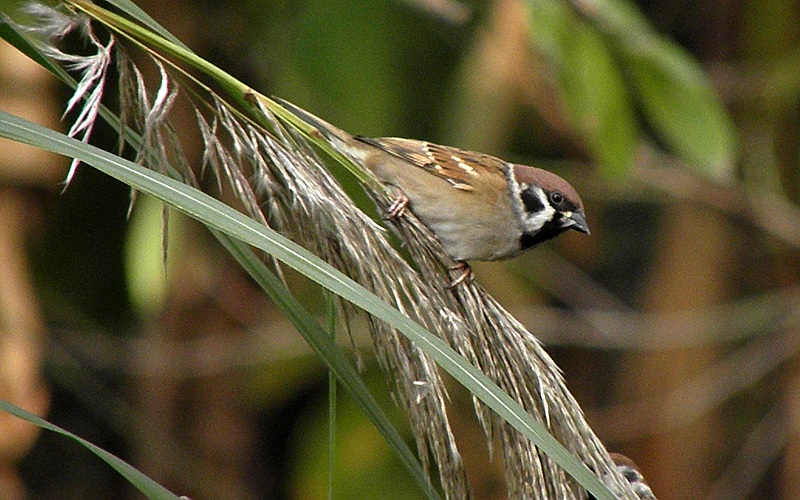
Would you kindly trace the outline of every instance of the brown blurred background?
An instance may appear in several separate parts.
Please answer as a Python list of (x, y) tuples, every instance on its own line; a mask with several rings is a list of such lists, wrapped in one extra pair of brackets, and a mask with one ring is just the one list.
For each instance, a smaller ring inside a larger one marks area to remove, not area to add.
[[(609, 448), (635, 459), (660, 499), (800, 499), (800, 209), (800, 4), (795, 0), (637, 2), (659, 35), (676, 41), (697, 58), (718, 91), (735, 127), (739, 145), (729, 181), (716, 182), (670, 153), (643, 117), (633, 167), (613, 177), (594, 167), (592, 150), (567, 118), (550, 62), (529, 46), (525, 5), (517, 0), (457, 4), (443, 0), (302, 1), (276, 0), (201, 1), (150, 0), (137, 3), (198, 53), (263, 92), (287, 98), (356, 134), (426, 138), (556, 170), (578, 187), (586, 203), (592, 238), (572, 234), (511, 262), (475, 265), (477, 278), (549, 347), (596, 432)], [(67, 160), (1, 141), (0, 160), (0, 398), (9, 400), (123, 457), (174, 492), (194, 498), (324, 498), (327, 494), (327, 374), (301, 339), (201, 226), (175, 215), (171, 221), (168, 267), (161, 264), (161, 211), (155, 203), (142, 199), (127, 222), (128, 188), (84, 166), (64, 193), (60, 193)], [(87, 450), (55, 434), (36, 432), (8, 415), (0, 415), (0, 498), (135, 498), (132, 487)], [(334, 498), (421, 498), (363, 414), (344, 395), (340, 396)], [(0, 108), (55, 128), (69, 93), (42, 70), (3, 43), (0, 47)], [(500, 467), (490, 461), (467, 394), (452, 387), (452, 416), (477, 498), (505, 498)], [(396, 414), (383, 376), (372, 361), (365, 333), (355, 332), (375, 394)], [(325, 308), (317, 290), (289, 273), (306, 306), (322, 315)], [(99, 126), (92, 142), (114, 149), (114, 132)], [(4, 1), (0, 5), (8, 13), (18, 2)], [(184, 127), (196, 126), (187, 112)]]

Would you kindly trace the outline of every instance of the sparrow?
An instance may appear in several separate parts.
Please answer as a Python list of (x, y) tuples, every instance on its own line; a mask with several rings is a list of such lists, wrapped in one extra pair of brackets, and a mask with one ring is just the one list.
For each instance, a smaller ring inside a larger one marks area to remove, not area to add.
[(419, 140), (396, 138), (371, 138), (349, 134), (289, 102), (278, 99), (282, 106), (318, 131), (332, 147), (355, 163), (369, 170), (397, 195), (388, 210), (387, 219), (400, 218), (408, 209), (436, 235), (446, 252), (457, 264), (451, 269), (460, 269), (464, 272), (451, 286), (456, 285), (472, 275), (467, 260), (491, 261), (511, 258), (570, 229), (589, 234), (583, 203), (575, 189), (558, 175), (536, 167), (516, 164), (485, 154)]
[[(631, 486), (634, 492), (640, 500), (656, 500), (655, 495), (642, 474), (639, 468), (633, 460), (626, 456), (619, 453), (609, 453), (617, 469), (628, 482)], [(594, 496), (590, 494), (587, 500), (596, 500)]]

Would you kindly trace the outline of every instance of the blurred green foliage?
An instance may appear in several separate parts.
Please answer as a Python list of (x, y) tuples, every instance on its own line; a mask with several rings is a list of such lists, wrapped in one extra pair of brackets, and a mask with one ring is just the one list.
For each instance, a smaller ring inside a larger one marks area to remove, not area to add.
[[(485, 114), (455, 114), (453, 110), (470, 109), (474, 95), (461, 91), (472, 52), (492, 21), (492, 8), (505, 2), (488, 2), (475, 6), (468, 22), (455, 22), (397, 0), (305, 1), (274, 0), (208, 1), (139, 3), (162, 23), (179, 27), (175, 32), (194, 50), (264, 93), (286, 98), (357, 134), (417, 137), (441, 142), (472, 135), (465, 130), (475, 127), (485, 136), (500, 137), (487, 153), (534, 162), (541, 158), (579, 160), (593, 166), (568, 171), (587, 185), (593, 218), (601, 219), (595, 242), (567, 247), (598, 280), (634, 306), (644, 301), (642, 290), (652, 285), (648, 269), (673, 218), (641, 190), (615, 191), (628, 180), (641, 144), (671, 153), (691, 168), (714, 180), (735, 178), (800, 199), (799, 141), (800, 53), (797, 44), (797, 1), (765, 0), (742, 2), (731, 15), (729, 2), (660, 2), (531, 0), (525, 3), (532, 56), (557, 85), (552, 89), (535, 88), (568, 126), (562, 130), (534, 101), (515, 94), (514, 105), (497, 120), (514, 131), (508, 134)], [(35, 262), (49, 324), (104, 329), (111, 338), (163, 319), (149, 305), (150, 317), (141, 317), (129, 301), (123, 273), (127, 189), (84, 168), (68, 191), (48, 207), (48, 228), (37, 240)], [(261, 421), (254, 442), (274, 433), (282, 444), (260, 450), (272, 460), (290, 462), (292, 466), (253, 466), (267, 479), (252, 480), (262, 497), (316, 498), (325, 487), (325, 417), (312, 376), (295, 373), (300, 370), (314, 371), (305, 353), (278, 359), (229, 371), (231, 377), (249, 374), (251, 410)], [(373, 435), (345, 401), (341, 409), (341, 474), (336, 480), (344, 498), (365, 483), (376, 489), (363, 497), (384, 498), (386, 491), (399, 491), (405, 478)], [(737, 239), (731, 246), (729, 273), (719, 280), (736, 283), (728, 293), (774, 287), (773, 275), (792, 283), (797, 269), (772, 268), (762, 260), (775, 255), (791, 263), (796, 255), (777, 244), (763, 245), (764, 235), (737, 219)], [(82, 415), (101, 412), (83, 407), (60, 379), (65, 370), (52, 361), (49, 372), (56, 390), (54, 417), (69, 414), (70, 423), (94, 421)], [(112, 369), (80, 368), (110, 384), (114, 395), (118, 386), (135, 386), (138, 382)], [(524, 312), (535, 293), (507, 281), (496, 287), (523, 303)], [(52, 469), (51, 456), (39, 449), (27, 465), (28, 470)], [(713, 82), (705, 69), (721, 61), (736, 66)], [(589, 355), (580, 350), (580, 361), (565, 370), (578, 381)], [(91, 492), (93, 470), (79, 470), (74, 479)], [(34, 491), (59, 491), (32, 473)], [(622, 370), (617, 352), (602, 373)], [(192, 400), (177, 398), (182, 411), (192, 418)], [(0, 0), (0, 8), (6, 13), (21, 3), (15, 0)], [(112, 134), (101, 129), (95, 139), (113, 145)], [(349, 462), (359, 452), (369, 456), (370, 464)], [(233, 275), (227, 263), (221, 263), (216, 277)], [(479, 148), (478, 140), (453, 145)], [(139, 436), (129, 433), (122, 440), (134, 443)], [(289, 364), (282, 377), (270, 375)], [(74, 459), (63, 468), (78, 471)], [(611, 381), (596, 391), (610, 391)], [(607, 181), (591, 175), (597, 169)], [(213, 292), (231, 292), (222, 285)]]

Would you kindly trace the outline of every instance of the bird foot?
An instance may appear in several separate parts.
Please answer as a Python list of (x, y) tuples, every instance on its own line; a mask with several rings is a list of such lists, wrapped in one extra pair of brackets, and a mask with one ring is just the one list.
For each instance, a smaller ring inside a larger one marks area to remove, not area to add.
[(410, 200), (402, 191), (398, 189), (396, 198), (388, 208), (385, 218), (388, 220), (393, 220), (398, 218), (404, 215)]
[(456, 264), (448, 268), (450, 272), (451, 271), (461, 271), (460, 275), (448, 285), (448, 289), (453, 289), (462, 283), (466, 282), (470, 282), (474, 280), (474, 276), (472, 272), (471, 268), (467, 262), (463, 261), (458, 261)]

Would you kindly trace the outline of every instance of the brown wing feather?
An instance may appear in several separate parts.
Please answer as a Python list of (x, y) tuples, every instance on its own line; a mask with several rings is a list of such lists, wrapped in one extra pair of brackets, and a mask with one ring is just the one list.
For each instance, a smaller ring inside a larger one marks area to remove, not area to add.
[(474, 189), (473, 184), (477, 177), (487, 174), (496, 175), (497, 170), (504, 171), (507, 163), (492, 156), (468, 151), (453, 147), (439, 145), (423, 141), (397, 138), (373, 138), (357, 137), (360, 141), (370, 144), (388, 153), (398, 157), (436, 176), (446, 180), (457, 189), (468, 190)]

